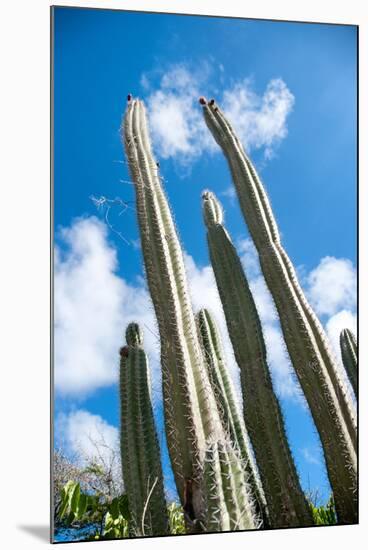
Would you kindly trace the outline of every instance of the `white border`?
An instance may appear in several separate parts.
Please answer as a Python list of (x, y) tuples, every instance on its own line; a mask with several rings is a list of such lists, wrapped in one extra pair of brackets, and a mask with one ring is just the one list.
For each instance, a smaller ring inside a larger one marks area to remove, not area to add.
[[(49, 518), (49, 174), (49, 2), (45, 0), (18, 0), (4, 4), (1, 11), (1, 119), (2, 142), (1, 179), (1, 286), (0, 308), (1, 314), (1, 409), (0, 450), (1, 494), (0, 501), (1, 543), (4, 548), (34, 548), (45, 544), (23, 528), (31, 526), (47, 528)], [(364, 3), (359, 0), (344, 2), (337, 0), (277, 0), (262, 0), (242, 4), (235, 0), (181, 0), (65, 1), (61, 5), (191, 13), (356, 24), (360, 25), (360, 244), (360, 355), (361, 359), (360, 450), (361, 517), (359, 526), (233, 534), (96, 543), (95, 550), (111, 545), (123, 544), (129, 548), (159, 548), (230, 544), (237, 549), (246, 546), (259, 548), (282, 545), (284, 549), (339, 548), (352, 547), (367, 535), (368, 515), (367, 391), (368, 383), (368, 367), (364, 363), (367, 353), (366, 321), (367, 309), (367, 259), (368, 249), (366, 240), (367, 178), (367, 107), (363, 99), (368, 97), (367, 74), (367, 57), (362, 54), (368, 51), (368, 20), (363, 11)], [(87, 548), (87, 542), (79, 548)]]

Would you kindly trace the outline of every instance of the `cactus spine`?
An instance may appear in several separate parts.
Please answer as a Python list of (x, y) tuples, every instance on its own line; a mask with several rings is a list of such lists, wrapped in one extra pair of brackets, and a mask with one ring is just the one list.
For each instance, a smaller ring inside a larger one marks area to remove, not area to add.
[(204, 474), (206, 514), (205, 521), (207, 531), (221, 531), (253, 529), (261, 525), (255, 523), (253, 505), (247, 496), (247, 477), (243, 468), (243, 462), (228, 442), (217, 441), (209, 444), (206, 450), (204, 468)]
[(239, 258), (228, 233), (223, 225), (223, 210), (213, 193), (206, 191), (203, 195), (203, 212), (207, 230), (207, 236), (211, 261), (237, 363), (240, 370), (244, 415), (258, 466), (269, 510), (271, 526), (278, 527), (312, 525), (312, 518), (310, 510), (302, 490), (286, 436), (282, 414), (277, 398), (273, 390), (272, 382), (267, 362), (266, 350), (259, 316)]
[(277, 226), (264, 188), (255, 170), (243, 149), (231, 126), (214, 102), (208, 103), (202, 100), (204, 117), (208, 127), (227, 158), (243, 214), (258, 252), (261, 266), (267, 285), (271, 292), (278, 312), (287, 348), (300, 383), (308, 403), (322, 442), (329, 478), (333, 491), (338, 519), (340, 523), (357, 523), (357, 494), (356, 418), (346, 390), (340, 378), (322, 327), (307, 301), (299, 284), (293, 267), (281, 244)]
[(249, 439), (237, 402), (233, 385), (228, 372), (219, 332), (215, 322), (208, 310), (202, 308), (196, 315), (197, 322), (205, 357), (211, 385), (215, 395), (224, 430), (228, 432), (231, 440), (239, 451), (251, 490), (254, 496), (256, 512), (262, 520), (263, 527), (267, 527), (269, 523), (267, 506), (263, 490), (250, 448)]
[(205, 521), (205, 504), (203, 484), (203, 466), (208, 441), (224, 441), (225, 436), (210, 385), (200, 344), (188, 291), (182, 252), (167, 200), (161, 185), (157, 165), (151, 150), (144, 105), (140, 100), (129, 100), (124, 123), (124, 142), (131, 175), (135, 185), (137, 210), (144, 261), (148, 284), (157, 319), (161, 342), (161, 357), (166, 435), (171, 462), (179, 495), (185, 511), (188, 527), (195, 529)]
[(132, 534), (139, 535), (163, 535), (168, 534), (168, 520), (159, 447), (152, 409), (149, 381), (148, 360), (143, 348), (143, 336), (137, 323), (132, 323), (127, 327), (126, 334), (127, 345), (120, 350), (120, 389), (121, 411), (121, 447), (123, 478), (129, 501), (129, 506), (132, 518)]
[(357, 372), (358, 366), (357, 345), (355, 337), (353, 333), (348, 329), (343, 329), (340, 334), (340, 346), (343, 363), (347, 374), (353, 389), (355, 395), (357, 398)]

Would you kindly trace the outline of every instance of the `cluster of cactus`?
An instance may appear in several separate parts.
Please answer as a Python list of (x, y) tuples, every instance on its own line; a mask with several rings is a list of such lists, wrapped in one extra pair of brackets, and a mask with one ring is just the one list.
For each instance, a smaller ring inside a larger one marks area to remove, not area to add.
[[(192, 308), (180, 242), (151, 148), (144, 103), (128, 95), (128, 105), (122, 130), (126, 154), (136, 194), (136, 205), (146, 277), (159, 328), (166, 439), (178, 494), (183, 508), (187, 532), (240, 530), (273, 527), (305, 526), (314, 524), (311, 509), (302, 490), (285, 431), (281, 409), (272, 384), (260, 319), (242, 265), (223, 222), (223, 209), (212, 192), (203, 193), (203, 209), (211, 261), (236, 361), (239, 367), (243, 402), (243, 418), (229, 374), (215, 322), (208, 310), (202, 310), (195, 315)], [(256, 172), (229, 123), (213, 100), (209, 102), (201, 98), (205, 121), (227, 158), (244, 216), (258, 252), (262, 271), (275, 303), (289, 354), (320, 436), (339, 523), (357, 522), (356, 469), (356, 428), (355, 415), (320, 323), (305, 298), (292, 265), (281, 245), (278, 231), (266, 193)], [(123, 473), (136, 532), (164, 535), (167, 531), (167, 517), (159, 449), (154, 423), (147, 374), (147, 359), (142, 346), (142, 336), (138, 326), (132, 323), (127, 330), (127, 346), (121, 350), (121, 445)], [(354, 341), (350, 334), (343, 337), (344, 363), (349, 364), (349, 376), (354, 388)]]

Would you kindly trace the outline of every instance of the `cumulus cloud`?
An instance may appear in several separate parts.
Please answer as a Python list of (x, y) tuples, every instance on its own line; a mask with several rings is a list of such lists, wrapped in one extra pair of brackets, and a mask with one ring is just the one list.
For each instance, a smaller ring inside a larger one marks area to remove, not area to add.
[(331, 316), (343, 309), (352, 310), (356, 309), (357, 285), (356, 271), (351, 261), (347, 259), (340, 259), (328, 256), (321, 260), (317, 268), (311, 271), (307, 278), (308, 290), (308, 296), (312, 305), (318, 314)]
[[(213, 90), (209, 83), (211, 72), (207, 67), (191, 68), (181, 64), (173, 66), (161, 76), (159, 88), (151, 91), (148, 74), (142, 75), (141, 82), (148, 96), (147, 101), (150, 117), (150, 126), (156, 151), (163, 158), (175, 158), (180, 164), (186, 164), (206, 151), (211, 152), (219, 150), (205, 124), (201, 111), (198, 106), (198, 98), (205, 89)], [(249, 152), (254, 149), (264, 148), (265, 158), (271, 158), (276, 147), (287, 134), (287, 119), (294, 105), (294, 96), (280, 77), (269, 81), (263, 94), (259, 95), (254, 91), (252, 81), (247, 79), (236, 82), (221, 94), (217, 94), (217, 99), (237, 131), (242, 143)]]
[(119, 434), (118, 429), (105, 421), (101, 416), (92, 414), (86, 410), (78, 409), (68, 414), (62, 413), (59, 414), (56, 421), (56, 431), (62, 447), (70, 456), (74, 457), (83, 466), (89, 463), (94, 462), (104, 466), (113, 465), (118, 462), (118, 458), (120, 454), (119, 444)]
[(149, 118), (153, 141), (158, 154), (163, 158), (176, 157), (181, 164), (185, 164), (201, 154), (206, 147), (213, 149), (214, 143), (205, 126), (201, 112), (197, 105), (199, 94), (198, 86), (202, 79), (200, 75), (190, 72), (183, 66), (177, 65), (162, 76), (159, 89), (152, 92), (148, 98)]
[(157, 343), (155, 337), (146, 327), (154, 328), (155, 323), (149, 296), (143, 284), (132, 285), (117, 275), (117, 261), (116, 250), (108, 243), (106, 225), (94, 217), (76, 220), (70, 227), (63, 228), (59, 231), (55, 253), (55, 358), (54, 362), (55, 388), (60, 393), (83, 397), (97, 389), (117, 382), (118, 370), (118, 351), (122, 344), (124, 331), (128, 322), (135, 320), (140, 322), (145, 333), (146, 350), (157, 355)]
[(264, 147), (266, 159), (272, 157), (274, 148), (287, 134), (287, 118), (292, 110), (295, 99), (285, 83), (280, 77), (269, 81), (263, 96), (257, 95), (252, 89), (250, 80), (246, 79), (237, 83), (230, 90), (225, 90), (223, 98), (223, 107), (238, 134), (243, 145), (247, 151)]

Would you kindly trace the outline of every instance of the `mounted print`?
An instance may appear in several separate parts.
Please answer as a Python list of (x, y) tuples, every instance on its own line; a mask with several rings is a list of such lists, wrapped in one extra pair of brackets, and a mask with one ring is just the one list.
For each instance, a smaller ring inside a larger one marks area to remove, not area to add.
[(66, 542), (353, 524), (358, 523), (357, 460), (357, 41), (357, 26), (54, 6), (52, 10), (52, 96), (53, 273), (52, 542)]

